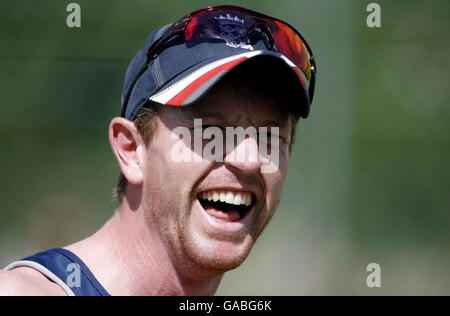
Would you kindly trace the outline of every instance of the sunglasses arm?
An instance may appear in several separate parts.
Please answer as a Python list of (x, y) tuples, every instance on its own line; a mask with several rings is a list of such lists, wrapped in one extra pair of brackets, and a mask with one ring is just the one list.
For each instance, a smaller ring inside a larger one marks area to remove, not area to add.
[(162, 35), (158, 40), (151, 45), (147, 51), (147, 59), (146, 64), (148, 65), (155, 57), (156, 50), (161, 47), (170, 39), (174, 36), (176, 35), (184, 32), (187, 26), (191, 20), (188, 16), (186, 16), (170, 26), (169, 30)]
[(310, 57), (311, 67), (311, 78), (310, 83), (308, 88), (308, 92), (310, 100), (310, 103), (312, 103), (313, 98), (314, 94), (315, 84), (317, 69), (314, 57), (312, 56)]

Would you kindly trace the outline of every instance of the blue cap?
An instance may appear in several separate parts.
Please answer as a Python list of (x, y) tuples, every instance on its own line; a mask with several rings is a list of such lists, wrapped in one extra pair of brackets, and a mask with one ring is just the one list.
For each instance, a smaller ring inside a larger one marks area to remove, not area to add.
[(176, 35), (162, 46), (157, 55), (146, 67), (148, 49), (171, 25), (167, 25), (152, 32), (145, 47), (138, 52), (129, 65), (125, 77), (124, 91), (122, 97), (122, 116), (130, 120), (135, 118), (140, 108), (149, 101), (172, 106), (184, 106), (192, 104), (201, 97), (219, 81), (225, 75), (236, 67), (245, 63), (249, 60), (269, 56), (266, 60), (276, 60), (281, 65), (289, 68), (290, 78), (283, 78), (283, 80), (296, 80), (294, 86), (299, 88), (293, 93), (298, 93), (298, 105), (294, 106), (295, 115), (305, 118), (309, 115), (310, 102), (307, 90), (305, 77), (292, 62), (283, 55), (268, 47), (262, 35), (251, 41), (251, 44), (236, 44), (214, 39), (206, 39), (193, 42), (186, 42), (183, 34)]

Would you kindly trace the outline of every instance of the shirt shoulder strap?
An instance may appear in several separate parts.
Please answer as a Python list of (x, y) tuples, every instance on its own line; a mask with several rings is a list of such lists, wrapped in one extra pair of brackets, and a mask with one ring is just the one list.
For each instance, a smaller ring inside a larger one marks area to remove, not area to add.
[(41, 252), (12, 263), (5, 268), (5, 270), (11, 270), (17, 267), (29, 267), (38, 271), (60, 286), (70, 296), (109, 296), (109, 294), (99, 282), (81, 259), (71, 252), (62, 248), (54, 248), (46, 251)]

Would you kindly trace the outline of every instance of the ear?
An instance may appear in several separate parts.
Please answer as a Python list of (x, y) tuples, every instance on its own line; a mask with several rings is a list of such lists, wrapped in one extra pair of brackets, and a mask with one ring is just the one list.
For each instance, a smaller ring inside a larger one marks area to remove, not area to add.
[(144, 176), (144, 152), (145, 145), (134, 123), (122, 117), (116, 117), (111, 122), (109, 128), (109, 139), (112, 150), (118, 161), (121, 170), (128, 182), (134, 184), (142, 184)]

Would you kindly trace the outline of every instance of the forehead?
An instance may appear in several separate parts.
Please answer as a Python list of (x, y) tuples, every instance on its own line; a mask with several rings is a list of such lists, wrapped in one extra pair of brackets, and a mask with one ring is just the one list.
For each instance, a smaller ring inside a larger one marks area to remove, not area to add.
[(267, 90), (268, 86), (260, 86), (258, 82), (247, 76), (240, 77), (230, 76), (220, 81), (203, 97), (193, 104), (185, 107), (177, 108), (177, 115), (180, 119), (207, 118), (214, 120), (225, 121), (232, 124), (245, 119), (256, 125), (262, 125), (263, 121), (270, 125), (285, 125), (289, 118), (289, 107), (278, 100), (275, 96), (276, 92)]

